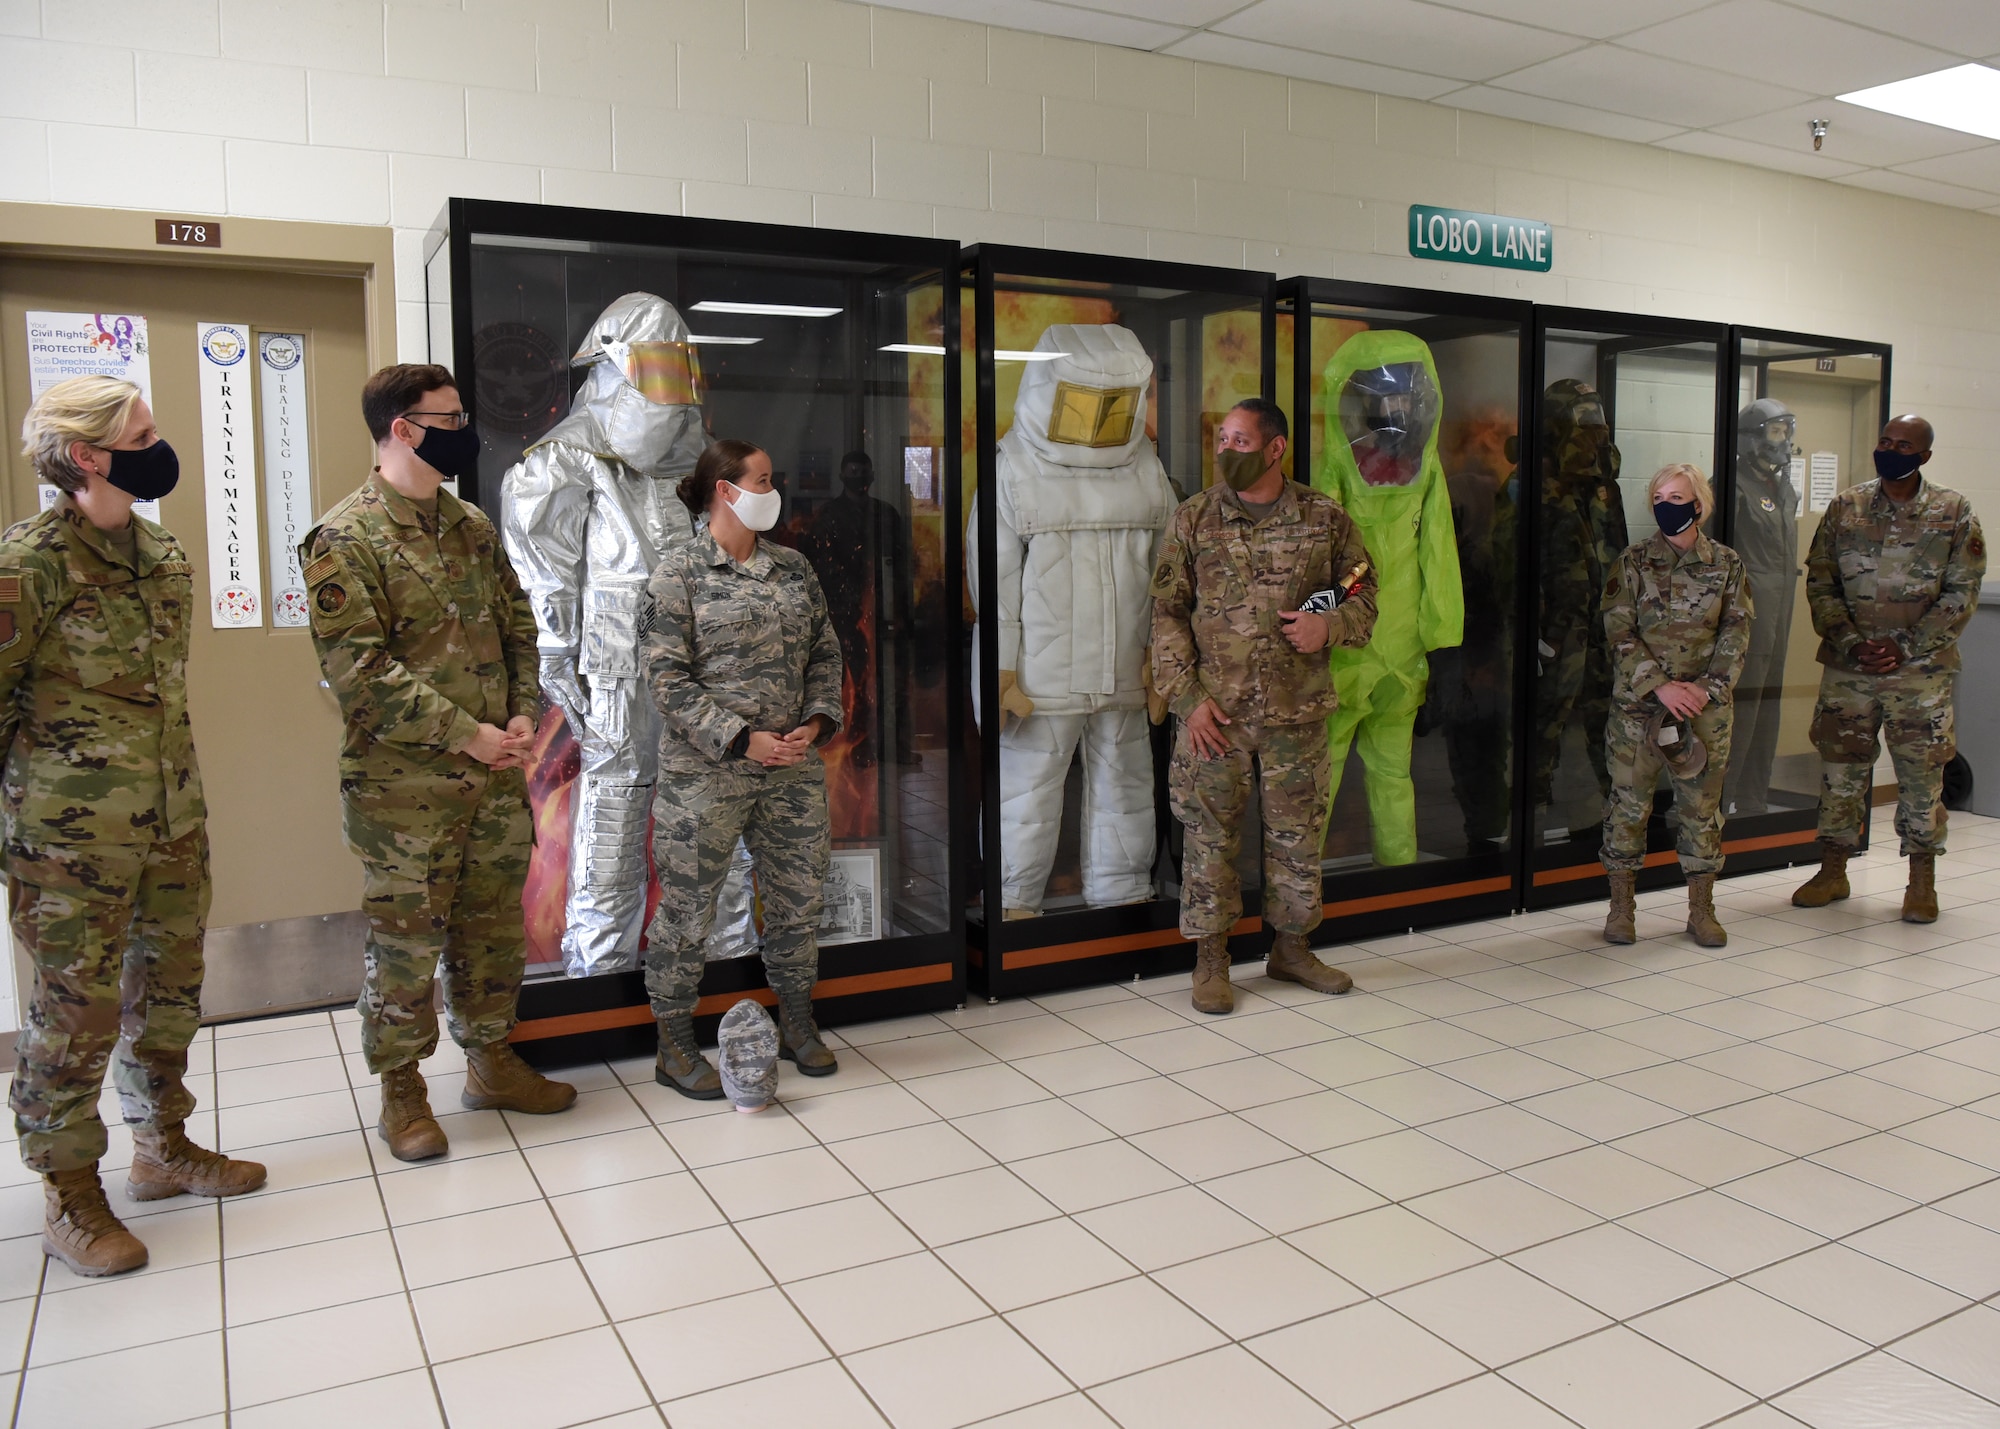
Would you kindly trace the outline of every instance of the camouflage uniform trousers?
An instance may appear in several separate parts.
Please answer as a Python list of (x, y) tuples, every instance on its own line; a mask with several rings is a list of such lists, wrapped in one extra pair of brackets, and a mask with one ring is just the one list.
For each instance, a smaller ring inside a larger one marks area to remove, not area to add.
[(493, 771), (481, 766), (443, 781), (427, 777), (422, 795), (392, 783), (349, 781), (342, 787), (346, 843), (364, 865), (363, 909), (369, 920), (363, 987), (357, 1003), (367, 1067), (376, 1074), (428, 1057), (437, 1047), (439, 1032), (432, 985), (441, 964), (450, 1035), (463, 1048), (504, 1040), (514, 1025), (526, 954), (522, 894), (529, 861), (531, 832), (524, 778), (518, 769)]
[(1328, 723), (1258, 726), (1239, 722), (1219, 728), (1231, 747), (1227, 756), (1208, 760), (1194, 751), (1184, 722), (1178, 727), (1169, 779), (1171, 809), (1185, 828), (1179, 930), (1188, 939), (1228, 934), (1242, 914), (1241, 887), (1236, 865), (1252, 781), (1259, 792), (1263, 824), (1263, 922), (1274, 931), (1308, 933), (1323, 920), (1321, 856), (1332, 779)]
[[(1638, 871), (1644, 867), (1647, 824), (1652, 814), (1659, 773), (1665, 764), (1658, 745), (1646, 738), (1647, 722), (1657, 706), (1650, 698), (1634, 709), (1609, 709), (1604, 747), (1611, 783), (1604, 821), (1600, 857), (1606, 870)], [(1702, 772), (1691, 779), (1670, 774), (1678, 825), (1677, 846), (1680, 864), (1685, 874), (1719, 873), (1723, 867), (1722, 834), (1725, 818), (1721, 797), (1728, 769), (1735, 714), (1734, 707), (1710, 702), (1690, 723), (1708, 754)]]
[(1824, 762), (1818, 833), (1820, 840), (1851, 849), (1857, 847), (1868, 815), (1871, 773), (1879, 752), (1878, 734), (1887, 744), (1899, 787), (1895, 825), (1902, 855), (1944, 853), (1947, 819), (1942, 790), (1943, 769), (1955, 753), (1954, 695), (1956, 672), (1899, 670), (1879, 676), (1825, 667), (1811, 726), (1811, 736)]
[(172, 842), (116, 849), (118, 870), (100, 878), (91, 871), (110, 850), (78, 845), (61, 851), (67, 859), (42, 861), (43, 868), (66, 862), (80, 874), (71, 886), (55, 887), (8, 877), (11, 925), (16, 944), (33, 965), (33, 988), (19, 1037), (10, 1097), (24, 1166), (43, 1174), (95, 1165), (107, 1149), (107, 1134), (97, 1108), (106, 1069), (111, 1061), (126, 1123), (160, 1129), (180, 1125), (196, 1104), (184, 1081), (188, 1047), (198, 1029), (205, 924), (211, 896), (206, 829), (198, 827)]
[(819, 926), (830, 859), (830, 827), (823, 765), (815, 753), (800, 765), (771, 769), (740, 758), (700, 772), (662, 771), (654, 799), (653, 853), (663, 895), (647, 930), (645, 984), (656, 1019), (691, 1012), (705, 964), (704, 946), (714, 921), (717, 899), (739, 837), (751, 853), (762, 920), (762, 957), (767, 982), (778, 995), (810, 991), (817, 979)]

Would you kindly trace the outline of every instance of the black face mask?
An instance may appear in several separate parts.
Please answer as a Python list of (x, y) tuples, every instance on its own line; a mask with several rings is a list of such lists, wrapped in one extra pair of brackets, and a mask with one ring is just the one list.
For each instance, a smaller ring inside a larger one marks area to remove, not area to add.
[(1654, 501), (1653, 512), (1659, 528), (1663, 534), (1670, 537), (1680, 535), (1696, 523), (1699, 509), (1695, 502), (1678, 502)]
[(1873, 454), (1874, 464), (1878, 474), (1883, 480), (1896, 481), (1905, 479), (1918, 471), (1921, 461), (1919, 454), (1878, 448)]
[(105, 478), (108, 483), (138, 500), (158, 500), (175, 490), (179, 476), (178, 456), (168, 442), (161, 438), (149, 447), (135, 450), (112, 450), (109, 470)]
[(423, 428), (426, 436), (415, 450), (420, 459), (447, 478), (464, 479), (476, 473), (481, 441), (475, 429), (469, 425), (461, 429)]

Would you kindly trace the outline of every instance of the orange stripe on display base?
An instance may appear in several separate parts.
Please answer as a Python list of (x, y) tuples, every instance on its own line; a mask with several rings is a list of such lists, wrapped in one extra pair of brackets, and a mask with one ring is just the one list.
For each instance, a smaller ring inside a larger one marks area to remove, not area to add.
[[(649, 1004), (638, 1004), (538, 1019), (517, 1024), (508, 1041), (523, 1042), (650, 1024), (654, 1019)], [(813, 994), (815, 1001), (950, 981), (953, 975), (951, 963), (942, 963), (822, 980), (815, 985)], [(775, 1005), (776, 997), (767, 987), (704, 997), (696, 1003), (695, 1016), (718, 1015), (746, 997), (768, 1006)]]
[(1327, 903), (1323, 905), (1323, 915), (1327, 917), (1350, 916), (1370, 912), (1505, 891), (1512, 886), (1512, 878), (1506, 874), (1488, 878)]
[[(1014, 970), (1186, 943), (1190, 941), (1182, 936), (1176, 927), (1140, 933), (1007, 952), (1002, 954), (1001, 965), (1004, 970)], [(1231, 936), (1257, 932), (1263, 927), (1261, 918), (1244, 918), (1232, 927)]]
[[(1724, 856), (1817, 842), (1817, 832), (1813, 828), (1785, 833), (1723, 841), (1722, 848)], [(1585, 879), (1602, 875), (1604, 871), (1601, 864), (1596, 862), (1536, 871), (1533, 882), (1538, 887)], [(1679, 855), (1673, 849), (1648, 854), (1643, 862), (1646, 868), (1660, 867), (1676, 862)]]

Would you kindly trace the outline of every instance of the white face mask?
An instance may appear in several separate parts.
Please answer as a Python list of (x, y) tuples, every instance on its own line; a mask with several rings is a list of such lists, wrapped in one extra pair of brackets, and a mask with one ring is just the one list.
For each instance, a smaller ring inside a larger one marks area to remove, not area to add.
[(768, 531), (777, 523), (782, 505), (782, 494), (776, 490), (758, 493), (747, 491), (730, 483), (736, 495), (729, 503), (732, 512), (745, 527), (754, 532)]

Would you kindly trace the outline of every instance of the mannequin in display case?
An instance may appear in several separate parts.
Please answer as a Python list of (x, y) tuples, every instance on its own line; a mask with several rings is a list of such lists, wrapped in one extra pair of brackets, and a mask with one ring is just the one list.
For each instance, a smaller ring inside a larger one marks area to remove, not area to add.
[[(992, 603), (1000, 678), (999, 727), (1003, 917), (1039, 914), (1056, 857), (1066, 776), (1079, 745), (1083, 753), (1082, 877), (1084, 901), (1095, 908), (1150, 899), (1155, 846), (1154, 778), (1145, 679), (1151, 609), (1148, 588), (1157, 547), (1178, 500), (1147, 434), (1147, 406), (1154, 365), (1133, 333), (1120, 325), (1056, 324), (1044, 331), (1034, 351), (1059, 355), (1030, 363), (1023, 374), (1010, 428), (999, 444), (995, 497), (997, 562), (994, 589), (982, 592), (969, 574), (976, 604)], [(977, 550), (977, 516), (968, 524), (967, 549)]]
[(1756, 615), (1751, 627), (1748, 659), (1735, 695), (1736, 725), (1723, 808), (1734, 815), (1753, 815), (1766, 811), (1781, 718), (1785, 668), (1799, 572), (1798, 491), (1791, 481), (1790, 464), (1795, 451), (1796, 417), (1781, 401), (1764, 397), (1745, 407), (1738, 417), (1732, 541), (1747, 568)]
[[(635, 968), (647, 902), (647, 830), (658, 759), (659, 721), (637, 662), (646, 581), (665, 553), (692, 540), (691, 518), (675, 494), (675, 483), (693, 468), (706, 443), (694, 355), (685, 321), (672, 305), (650, 293), (628, 293), (606, 307), (571, 361), (590, 370), (566, 417), (531, 446), (502, 482), (501, 525), (506, 547), (537, 616), (542, 690), (562, 712), (579, 744), (581, 763), (572, 794), (572, 839), (562, 949), (565, 968), (573, 977)], [(746, 855), (739, 850), (709, 950), (713, 958), (718, 940), (752, 946)]]
[(1330, 654), (1338, 705), (1329, 725), (1332, 765), (1329, 807), (1338, 789), (1350, 742), (1358, 744), (1367, 790), (1375, 861), (1386, 866), (1413, 863), (1417, 857), (1416, 802), (1410, 767), (1413, 725), (1424, 702), (1429, 672), (1428, 651), (1460, 645), (1464, 619), (1463, 591), (1448, 487), (1437, 453), (1442, 396), (1428, 345), (1404, 331), (1371, 331), (1355, 334), (1336, 352), (1326, 371), (1325, 390), (1329, 395), (1325, 455), (1314, 486), (1337, 500), (1353, 519), (1376, 566), (1377, 617), (1369, 643), (1359, 649), (1334, 648)]

